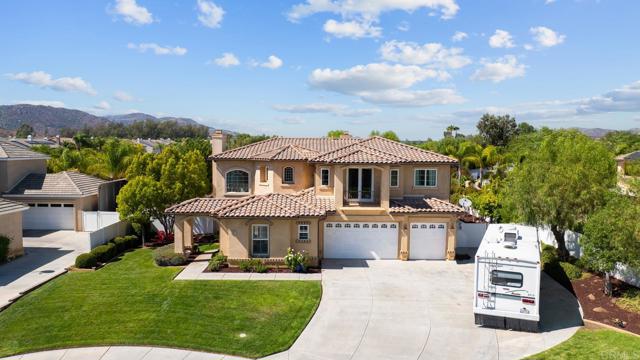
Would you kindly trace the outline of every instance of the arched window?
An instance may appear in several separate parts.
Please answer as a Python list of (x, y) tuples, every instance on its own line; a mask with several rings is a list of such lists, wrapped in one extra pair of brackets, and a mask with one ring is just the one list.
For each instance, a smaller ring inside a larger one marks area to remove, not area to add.
[(244, 193), (249, 192), (249, 173), (245, 171), (241, 170), (233, 170), (226, 173), (226, 192), (233, 192)]
[(293, 184), (294, 182), (294, 171), (293, 167), (285, 167), (283, 170), (283, 182), (289, 184)]

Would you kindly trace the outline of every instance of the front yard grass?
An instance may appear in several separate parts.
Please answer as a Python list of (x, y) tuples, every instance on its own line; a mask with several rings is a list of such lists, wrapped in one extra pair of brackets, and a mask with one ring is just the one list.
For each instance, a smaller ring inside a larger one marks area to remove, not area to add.
[(622, 292), (620, 296), (616, 301), (616, 305), (625, 310), (637, 313), (640, 313), (640, 289), (636, 288), (629, 288)]
[(0, 314), (0, 357), (46, 349), (100, 345), (152, 345), (191, 349), (250, 357), (260, 357), (287, 349), (296, 339), (312, 316), (320, 301), (321, 284), (313, 281), (172, 281), (181, 268), (163, 268), (155, 266), (148, 248), (127, 253), (119, 260), (95, 272), (71, 272), (48, 283), (18, 301)]
[(640, 338), (630, 335), (607, 329), (580, 329), (573, 337), (557, 346), (546, 351), (527, 358), (530, 360), (553, 359), (570, 359), (574, 360), (585, 359), (640, 359)]

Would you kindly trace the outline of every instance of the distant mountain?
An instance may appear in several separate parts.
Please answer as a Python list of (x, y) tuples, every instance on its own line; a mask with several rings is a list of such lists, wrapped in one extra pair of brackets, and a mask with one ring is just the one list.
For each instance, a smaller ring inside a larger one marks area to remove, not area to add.
[[(618, 131), (618, 130), (599, 128), (575, 128), (575, 129), (592, 138), (598, 139), (603, 137), (609, 133), (614, 131)], [(640, 128), (631, 128), (633, 129), (624, 130), (634, 133), (640, 133)]]
[(61, 129), (65, 128), (76, 129), (81, 129), (85, 127), (91, 127), (113, 121), (115, 122), (130, 123), (141, 120), (151, 120), (160, 122), (169, 121), (175, 121), (179, 124), (184, 125), (201, 125), (194, 120), (189, 118), (173, 117), (156, 117), (152, 115), (141, 113), (134, 113), (118, 115), (99, 116), (93, 115), (83, 111), (71, 109), (39, 105), (18, 104), (16, 105), (0, 105), (0, 133), (4, 133), (16, 130), (21, 124), (26, 123), (32, 126), (37, 134), (43, 135), (46, 134), (53, 135), (59, 133)]

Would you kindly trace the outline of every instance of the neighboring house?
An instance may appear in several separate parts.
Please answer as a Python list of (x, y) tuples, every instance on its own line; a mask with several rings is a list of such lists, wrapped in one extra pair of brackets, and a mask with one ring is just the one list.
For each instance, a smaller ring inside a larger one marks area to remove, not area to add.
[(13, 258), (24, 254), (22, 235), (22, 219), (23, 213), (29, 209), (26, 205), (0, 198), (0, 235), (4, 235), (11, 239), (9, 246), (8, 258)]
[(640, 159), (640, 151), (636, 151), (626, 154), (617, 156), (615, 159), (616, 159), (617, 166), (617, 170), (619, 174), (624, 175), (626, 174), (625, 167), (626, 164), (631, 161), (639, 161)]
[(170, 139), (143, 139), (139, 138), (135, 140), (135, 143), (142, 145), (147, 153), (160, 153), (163, 147), (167, 146), (175, 142)]
[(22, 222), (22, 229), (53, 230), (69, 230), (82, 231), (82, 211), (89, 211), (98, 210), (98, 202), (100, 189), (104, 188), (103, 195), (103, 202), (107, 203), (110, 197), (114, 197), (112, 186), (107, 186), (106, 181), (87, 175), (71, 171), (52, 174), (47, 174), (47, 161), (49, 157), (12, 142), (0, 140), (0, 197), (26, 204), (30, 207), (23, 215)]
[(60, 137), (50, 138), (45, 137), (43, 138), (35, 138), (30, 135), (26, 138), (11, 138), (7, 140), (15, 144), (25, 147), (30, 148), (37, 145), (41, 145), (51, 147), (58, 147), (60, 144)]
[(379, 137), (364, 139), (345, 137), (339, 139), (321, 138), (273, 138), (224, 152), (225, 135), (217, 130), (212, 139), (213, 181), (213, 197), (191, 199), (166, 210), (175, 215), (175, 248), (178, 253), (191, 247), (194, 218), (206, 216), (216, 219), (220, 230), (220, 250), (233, 261), (251, 258), (264, 258), (268, 261), (281, 262), (289, 247), (306, 251), (315, 263), (324, 258), (395, 259), (451, 259), (455, 258), (456, 227), (457, 217), (465, 210), (448, 202), (452, 168), (458, 165), (456, 159)]

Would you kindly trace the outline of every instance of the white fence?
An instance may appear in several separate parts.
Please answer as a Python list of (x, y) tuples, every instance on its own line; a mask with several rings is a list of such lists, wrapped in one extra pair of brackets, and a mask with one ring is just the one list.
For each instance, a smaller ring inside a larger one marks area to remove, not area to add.
[(120, 221), (118, 212), (94, 211), (83, 211), (83, 231), (91, 232), (108, 226), (116, 223)]
[(487, 229), (488, 224), (484, 223), (470, 223), (458, 222), (458, 227), (456, 235), (456, 248), (475, 248), (479, 247), (481, 241)]

